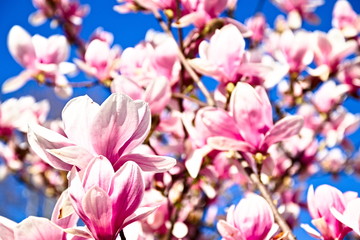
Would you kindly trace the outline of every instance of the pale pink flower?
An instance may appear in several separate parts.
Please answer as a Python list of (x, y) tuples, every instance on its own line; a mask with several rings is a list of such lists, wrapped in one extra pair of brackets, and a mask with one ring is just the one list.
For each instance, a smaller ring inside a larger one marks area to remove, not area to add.
[(157, 208), (155, 207), (139, 207), (144, 193), (144, 185), (143, 180), (139, 166), (130, 160), (115, 172), (111, 164), (105, 157), (100, 156), (93, 159), (84, 170), (82, 176), (77, 172), (75, 166), (71, 171), (69, 178), (70, 185), (69, 189), (69, 193), (72, 204), (76, 212), (86, 225), (94, 239), (99, 240), (114, 240), (122, 229), (129, 224), (146, 217)]
[(351, 229), (343, 224), (333, 216), (332, 209), (336, 209), (339, 213), (343, 213), (346, 207), (347, 202), (357, 197), (357, 194), (351, 192), (343, 193), (337, 189), (329, 185), (324, 184), (317, 187), (315, 192), (313, 186), (310, 186), (307, 197), (308, 209), (312, 218), (312, 224), (316, 226), (319, 231), (318, 232), (307, 224), (302, 224), (301, 227), (305, 230), (312, 236), (319, 239), (328, 240), (342, 240), (345, 236)]
[(360, 88), (360, 62), (356, 62), (349, 61), (351, 62), (345, 62), (340, 68), (340, 70), (337, 75), (337, 78), (340, 82), (349, 86), (349, 92), (354, 93)]
[(247, 193), (245, 197), (238, 203), (236, 207), (234, 205), (229, 208), (227, 214), (226, 221), (220, 220), (217, 224), (217, 228), (220, 234), (224, 240), (267, 240), (271, 238), (277, 230), (277, 225), (275, 224), (273, 215), (270, 207), (268, 203), (261, 197), (253, 193)]
[(111, 86), (111, 90), (112, 92), (125, 94), (129, 96), (135, 100), (142, 100), (148, 103), (150, 108), (153, 115), (159, 115), (163, 110), (169, 102), (171, 98), (171, 90), (169, 81), (165, 77), (160, 77), (152, 80), (146, 87), (144, 90), (138, 83), (127, 78), (123, 76), (119, 76), (113, 80)]
[(336, 208), (330, 208), (331, 212), (335, 218), (345, 225), (350, 228), (358, 235), (360, 235), (360, 198), (356, 198), (349, 201), (348, 202), (346, 206), (344, 211), (342, 213), (337, 210)]
[(341, 30), (345, 37), (353, 37), (357, 35), (360, 31), (360, 16), (355, 12), (350, 4), (347, 0), (338, 0), (335, 4), (333, 11), (332, 26), (336, 28)]
[(130, 0), (119, 0), (117, 1), (121, 4), (114, 7), (114, 10), (122, 14), (125, 13), (140, 11), (149, 11), (161, 9), (161, 10), (170, 9), (175, 10), (176, 8), (176, 1), (174, 0), (144, 0), (140, 1)]
[(198, 28), (202, 28), (211, 20), (215, 18), (219, 17), (222, 11), (224, 11), (227, 6), (228, 0), (181, 0), (184, 7), (184, 15), (177, 21), (176, 25), (183, 27), (193, 24)]
[[(288, 116), (280, 120), (274, 124), (272, 116), (272, 108), (266, 92), (264, 88), (259, 86), (254, 88), (246, 83), (239, 82), (232, 93), (229, 106), (230, 108), (230, 114), (222, 110), (215, 111), (211, 118), (206, 119), (208, 128), (217, 128), (214, 126), (223, 126), (216, 131), (219, 132), (218, 136), (209, 138), (208, 143), (215, 148), (221, 150), (236, 150), (254, 153), (266, 153), (269, 147), (273, 144), (298, 134), (303, 124), (303, 119), (299, 116)], [(234, 127), (227, 128), (229, 125)]]
[(121, 57), (120, 68), (121, 74), (130, 79), (137, 82), (141, 86), (146, 86), (154, 79), (160, 77), (165, 77), (173, 86), (178, 80), (181, 67), (178, 57), (178, 48), (175, 41), (167, 37), (154, 46), (151, 42), (143, 42), (135, 46), (134, 48), (130, 47), (124, 50)]
[(84, 61), (75, 58), (75, 62), (79, 68), (89, 75), (96, 78), (103, 84), (108, 86), (113, 79), (118, 75), (120, 60), (120, 51), (119, 47), (115, 46), (112, 48), (110, 48), (110, 44), (104, 41), (97, 39), (93, 39), (87, 47), (84, 57)]
[(36, 124), (31, 125), (28, 134), (28, 140), (35, 153), (46, 162), (55, 168), (69, 171), (74, 165), (80, 169), (84, 168), (94, 156), (103, 155), (111, 162), (115, 170), (122, 166), (126, 161), (131, 160), (136, 162), (141, 166), (143, 170), (158, 171), (165, 171), (171, 168), (176, 163), (175, 159), (151, 155), (130, 153), (131, 151), (142, 143), (148, 135), (150, 128), (150, 111), (148, 105), (141, 101), (135, 101), (125, 95), (119, 94), (113, 94), (100, 106), (87, 96), (77, 97), (68, 102), (64, 108), (62, 114), (65, 136)]
[(90, 38), (90, 42), (91, 42), (96, 39), (97, 39), (104, 42), (108, 43), (108, 45), (111, 45), (113, 43), (114, 37), (112, 33), (106, 31), (102, 29), (104, 28), (99, 27), (95, 29), (95, 30), (92, 34)]
[(332, 173), (338, 173), (345, 168), (345, 164), (347, 159), (346, 155), (338, 148), (334, 148), (330, 150), (323, 150), (319, 155), (320, 164), (325, 171)]
[(266, 46), (268, 51), (280, 62), (284, 64), (289, 66), (289, 73), (300, 73), (312, 62), (313, 58), (313, 51), (310, 42), (310, 33), (303, 31), (298, 31), (294, 33), (290, 30), (285, 30), (281, 35), (274, 33), (269, 36), (269, 41), (266, 42)]
[(14, 91), (20, 88), (28, 81), (32, 78), (36, 79), (40, 83), (47, 81), (55, 86), (55, 93), (62, 97), (69, 97), (72, 93), (72, 89), (68, 84), (68, 82), (64, 75), (75, 71), (75, 65), (64, 61), (69, 57), (69, 46), (65, 37), (60, 35), (54, 35), (48, 38), (48, 39), (39, 35), (31, 37), (24, 29), (19, 26), (15, 26), (11, 28), (8, 37), (8, 47), (11, 54), (17, 62), (26, 69), (17, 76), (9, 79), (5, 81), (2, 87), (2, 93), (8, 93)]
[(80, 5), (78, 1), (74, 0), (61, 0), (50, 3), (55, 4), (55, 6), (51, 6), (48, 1), (44, 0), (32, 0), (34, 7), (38, 9), (36, 12), (32, 13), (29, 17), (29, 21), (32, 25), (37, 26), (42, 24), (48, 19), (53, 18), (52, 26), (55, 26), (59, 24), (59, 18), (62, 21), (69, 22), (75, 26), (77, 26), (76, 30), (78, 31), (80, 29), (79, 27), (82, 23), (82, 19), (87, 15), (89, 11), (89, 7), (86, 5)]
[(264, 37), (267, 25), (265, 17), (262, 13), (259, 13), (253, 17), (246, 20), (245, 24), (249, 29), (252, 33), (251, 37), (250, 37), (253, 42), (258, 43), (262, 41)]
[(202, 74), (213, 77), (219, 81), (225, 83), (238, 81), (238, 72), (245, 50), (245, 42), (242, 35), (236, 26), (229, 24), (216, 31), (214, 35), (210, 39), (210, 41), (202, 41), (199, 47), (199, 58), (192, 59), (190, 63), (196, 70)]
[(345, 96), (345, 95), (349, 89), (347, 85), (343, 84), (338, 85), (333, 81), (329, 80), (321, 85), (319, 89), (311, 96), (311, 101), (314, 105), (316, 108), (318, 112), (324, 113), (328, 113), (339, 105)]
[(28, 129), (28, 124), (33, 123), (38, 123), (40, 124), (45, 122), (50, 107), (47, 100), (43, 100), (39, 102), (35, 102), (34, 98), (30, 96), (25, 96), (18, 99), (12, 98), (7, 100), (0, 105), (0, 136), (10, 136), (14, 129), (26, 133)]
[[(290, 20), (298, 22), (300, 21), (300, 25), (301, 23), (301, 19), (304, 19), (313, 23), (316, 23), (318, 20), (318, 16), (314, 14), (315, 9), (319, 6), (323, 5), (325, 1), (321, 0), (272, 0), (276, 6), (277, 6), (283, 11), (287, 13)], [(292, 19), (290, 18), (295, 18), (295, 16), (300, 19)]]
[(360, 114), (353, 114), (349, 112), (344, 108), (340, 106), (330, 115), (329, 119), (324, 125), (322, 130), (322, 134), (326, 137), (326, 142), (328, 147), (332, 147), (344, 141), (346, 135), (348, 135), (354, 132), (359, 128), (360, 124)]
[(327, 80), (330, 74), (335, 73), (338, 69), (339, 65), (346, 57), (355, 52), (357, 48), (357, 43), (353, 40), (348, 40), (347, 42), (341, 32), (336, 29), (332, 29), (326, 34), (322, 32), (316, 32), (313, 34), (314, 42), (317, 44), (312, 44), (314, 53), (314, 61), (317, 66), (317, 69), (309, 69), (309, 73), (314, 76), (319, 76), (323, 80)]

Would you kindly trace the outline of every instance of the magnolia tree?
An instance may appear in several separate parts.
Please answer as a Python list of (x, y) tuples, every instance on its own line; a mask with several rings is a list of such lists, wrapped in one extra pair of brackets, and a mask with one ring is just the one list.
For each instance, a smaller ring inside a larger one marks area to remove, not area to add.
[[(346, 109), (343, 104), (350, 99), (359, 111), (360, 65), (360, 16), (347, 0), (338, 0), (332, 7), (332, 28), (327, 31), (308, 31), (302, 28), (304, 21), (315, 25), (320, 18), (313, 12), (325, 2), (318, 0), (272, 0), (273, 4), (286, 14), (277, 16), (274, 24), (268, 23), (259, 3), (258, 12), (243, 23), (233, 17), (236, 7), (243, 8), (234, 0), (126, 0), (113, 7), (120, 15), (132, 12), (153, 14), (163, 32), (149, 31), (144, 40), (134, 46), (122, 50), (113, 43), (113, 34), (99, 28), (85, 40), (79, 36), (89, 8), (74, 0), (32, 0), (37, 11), (29, 16), (29, 21), (36, 26), (51, 21), (51, 26), (61, 29), (63, 34), (47, 37), (29, 34), (22, 26), (15, 25), (9, 31), (7, 41), (9, 53), (24, 70), (2, 83), (2, 92), (7, 93), (20, 89), (30, 80), (53, 89), (56, 96), (69, 99), (58, 119), (46, 119), (51, 106), (47, 100), (38, 102), (30, 96), (5, 100), (0, 104), (0, 155), (3, 160), (3, 168), (31, 188), (40, 189), (47, 195), (58, 199), (50, 219), (31, 215), (19, 223), (0, 216), (0, 240), (26, 240), (92, 239), (99, 240), (132, 239), (206, 239), (245, 240), (296, 239), (293, 229), (299, 226), (313, 238), (328, 240), (360, 239), (360, 199), (356, 192), (343, 192), (327, 184), (303, 188), (304, 184), (316, 174), (339, 176), (360, 174), (360, 161), (356, 139), (347, 137), (358, 129), (360, 115)], [(91, 88), (99, 85), (110, 91), (104, 103), (96, 103), (88, 96), (72, 97), (74, 88)], [(79, 70), (89, 76), (80, 82), (70, 80)], [(299, 214), (307, 210), (313, 220), (307, 222), (299, 222)], [(208, 81), (217, 82), (216, 89), (210, 91)], [(77, 54), (72, 63), (68, 61), (70, 54)]]

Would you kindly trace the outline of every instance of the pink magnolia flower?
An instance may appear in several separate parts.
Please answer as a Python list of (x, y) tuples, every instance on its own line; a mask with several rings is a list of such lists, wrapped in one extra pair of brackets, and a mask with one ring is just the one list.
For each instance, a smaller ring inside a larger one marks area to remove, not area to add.
[[(300, 26), (296, 24), (299, 28), (301, 25), (301, 18), (311, 22), (316, 22), (318, 21), (318, 17), (314, 14), (315, 9), (319, 6), (323, 5), (325, 1), (321, 0), (272, 0), (276, 6), (277, 6), (283, 11), (287, 13), (289, 18), (294, 22), (300, 22)], [(295, 19), (291, 19), (292, 18), (297, 18)], [(289, 24), (292, 25), (294, 24)]]
[(324, 113), (328, 113), (339, 105), (343, 99), (345, 95), (349, 89), (347, 85), (343, 84), (338, 85), (333, 81), (329, 80), (321, 85), (314, 95), (312, 95), (311, 100), (314, 105), (319, 112)]
[(360, 114), (353, 114), (349, 112), (344, 108), (340, 106), (337, 110), (331, 114), (328, 121), (324, 125), (322, 130), (322, 134), (326, 137), (326, 142), (328, 147), (332, 147), (339, 143), (343, 143), (345, 136), (350, 134), (354, 132), (359, 128), (360, 124)]
[(118, 5), (114, 7), (114, 10), (120, 13), (126, 13), (140, 11), (144, 10), (146, 11), (150, 11), (160, 9), (164, 10), (165, 9), (170, 9), (175, 10), (176, 8), (176, 1), (174, 0), (144, 0), (140, 1), (130, 0), (118, 0), (118, 2), (122, 5)]
[(331, 212), (335, 218), (345, 225), (350, 228), (358, 235), (360, 235), (360, 198), (357, 198), (350, 200), (347, 204), (343, 213), (339, 212), (336, 208), (330, 208)]
[(333, 216), (331, 209), (336, 209), (338, 212), (343, 213), (346, 207), (347, 203), (352, 199), (356, 198), (357, 194), (353, 192), (342, 193), (337, 189), (329, 185), (324, 184), (317, 187), (315, 192), (313, 186), (310, 186), (307, 197), (308, 209), (312, 218), (312, 224), (316, 226), (320, 233), (306, 224), (302, 224), (301, 227), (305, 230), (312, 236), (319, 239), (328, 240), (342, 240), (345, 236), (351, 229), (343, 224)]
[(193, 59), (189, 62), (196, 70), (202, 74), (214, 77), (214, 78), (223, 83), (234, 82), (238, 81), (238, 70), (241, 64), (245, 49), (245, 42), (242, 35), (236, 26), (229, 24), (216, 31), (214, 35), (210, 38), (210, 42), (202, 41), (199, 47), (199, 58)]
[(103, 155), (109, 160), (116, 170), (127, 161), (130, 160), (137, 162), (145, 171), (166, 171), (176, 164), (175, 159), (151, 155), (131, 153), (131, 151), (142, 143), (149, 133), (150, 127), (150, 111), (148, 105), (141, 101), (135, 101), (125, 95), (119, 94), (113, 94), (100, 106), (87, 96), (77, 97), (68, 102), (64, 108), (62, 114), (65, 136), (36, 124), (30, 126), (28, 137), (29, 144), (38, 156), (55, 168), (69, 171), (74, 165), (80, 169), (85, 168), (89, 161), (95, 156)]
[(54, 18), (52, 24), (55, 25), (59, 24), (57, 19), (61, 19), (62, 21), (69, 22), (75, 26), (79, 26), (75, 30), (79, 30), (79, 27), (82, 24), (82, 19), (87, 15), (89, 11), (89, 7), (86, 5), (80, 5), (78, 1), (74, 0), (62, 0), (49, 2), (45, 0), (32, 0), (34, 7), (38, 9), (36, 12), (32, 13), (29, 17), (29, 22), (36, 26), (43, 24), (48, 18)]
[(198, 28), (202, 28), (211, 20), (215, 18), (219, 17), (222, 11), (224, 11), (227, 6), (228, 0), (181, 0), (184, 7), (184, 15), (177, 21), (176, 25), (182, 27), (189, 26), (187, 25), (194, 24)]
[(36, 103), (34, 98), (30, 96), (25, 96), (18, 99), (12, 98), (7, 100), (0, 105), (0, 136), (5, 137), (5, 136), (10, 137), (14, 129), (16, 129), (22, 132), (27, 132), (28, 128), (28, 124), (33, 123), (44, 123), (46, 119), (50, 107), (47, 99)]
[(84, 170), (82, 176), (77, 172), (75, 167), (73, 167), (69, 176), (70, 187), (69, 188), (69, 193), (74, 209), (86, 225), (94, 239), (99, 240), (115, 240), (122, 229), (129, 224), (146, 217), (156, 209), (156, 207), (139, 207), (144, 193), (144, 185), (143, 180), (139, 166), (135, 163), (131, 161), (127, 162), (115, 172), (111, 164), (105, 157), (100, 156), (93, 159)]
[(97, 39), (93, 39), (87, 47), (84, 57), (84, 61), (76, 58), (75, 62), (79, 68), (91, 76), (96, 78), (103, 84), (109, 86), (111, 81), (115, 78), (118, 74), (120, 59), (120, 51), (119, 47), (115, 46), (112, 48), (110, 48), (110, 44), (104, 41)]
[[(230, 108), (230, 114), (222, 110), (215, 111), (211, 118), (209, 117), (203, 120), (207, 122), (207, 126), (211, 129), (217, 126), (223, 126), (216, 137), (210, 137), (207, 142), (215, 148), (221, 150), (235, 150), (249, 152), (255, 154), (259, 152), (266, 153), (269, 147), (273, 144), (281, 141), (297, 134), (303, 126), (303, 118), (299, 116), (288, 116), (280, 120), (274, 124), (273, 121), (271, 104), (264, 88), (259, 86), (254, 88), (246, 83), (239, 82), (232, 93), (229, 106)], [(233, 128), (227, 128), (224, 126), (233, 126)]]
[(353, 40), (346, 41), (341, 32), (336, 29), (332, 29), (327, 34), (320, 32), (316, 32), (313, 34), (316, 44), (313, 44), (314, 57), (314, 61), (317, 66), (317, 68), (308, 72), (312, 75), (319, 76), (323, 80), (327, 80), (330, 74), (335, 73), (338, 69), (340, 63), (349, 55), (355, 52), (357, 48), (357, 43)]
[(234, 205), (230, 207), (227, 214), (226, 221), (220, 220), (217, 224), (217, 228), (220, 234), (224, 240), (267, 240), (271, 238), (277, 230), (277, 225), (275, 224), (273, 215), (269, 205), (263, 198), (253, 193), (247, 193), (245, 197), (238, 203), (236, 207)]
[(335, 4), (333, 11), (332, 26), (336, 28), (341, 30), (345, 37), (353, 37), (357, 35), (360, 31), (360, 18), (356, 12), (355, 12), (350, 4), (347, 0), (338, 0)]
[(251, 18), (247, 20), (246, 20), (245, 24), (249, 29), (252, 33), (251, 37), (250, 37), (253, 42), (258, 43), (262, 41), (264, 37), (267, 24), (266, 21), (265, 17), (262, 13), (258, 13), (258, 14)]
[(155, 43), (149, 41), (143, 42), (132, 48), (133, 47), (126, 48), (123, 52), (121, 57), (120, 68), (121, 74), (130, 79), (137, 82), (141, 86), (147, 86), (154, 78), (165, 77), (173, 86), (178, 80), (181, 67), (178, 57), (178, 47), (173, 39), (166, 37), (159, 42)]
[(312, 62), (313, 58), (313, 51), (311, 47), (310, 40), (310, 33), (303, 31), (298, 31), (294, 34), (291, 30), (285, 30), (281, 35), (274, 33), (269, 36), (269, 39), (266, 43), (266, 47), (269, 52), (280, 62), (289, 67), (289, 73), (300, 73)]
[(356, 93), (359, 88), (360, 90), (360, 62), (355, 62), (350, 61), (343, 63), (340, 68), (340, 70), (337, 75), (337, 78), (340, 82), (349, 86), (349, 92), (354, 93)]
[(148, 103), (150, 107), (152, 115), (159, 115), (163, 110), (169, 102), (171, 97), (171, 90), (169, 81), (163, 77), (157, 78), (151, 81), (148, 86), (144, 89), (134, 81), (122, 76), (119, 76), (112, 81), (111, 88), (112, 92), (125, 94), (136, 100), (142, 100)]
[(19, 26), (15, 26), (11, 28), (8, 37), (8, 47), (11, 54), (17, 62), (26, 69), (17, 76), (6, 80), (2, 87), (2, 93), (8, 93), (14, 91), (20, 88), (28, 81), (32, 78), (36, 79), (40, 83), (48, 81), (55, 86), (55, 93), (62, 97), (69, 97), (72, 93), (72, 89), (68, 84), (68, 82), (64, 75), (75, 71), (75, 66), (71, 63), (65, 62), (69, 55), (69, 46), (65, 37), (58, 35), (54, 35), (47, 39), (39, 35), (31, 37), (24, 29)]

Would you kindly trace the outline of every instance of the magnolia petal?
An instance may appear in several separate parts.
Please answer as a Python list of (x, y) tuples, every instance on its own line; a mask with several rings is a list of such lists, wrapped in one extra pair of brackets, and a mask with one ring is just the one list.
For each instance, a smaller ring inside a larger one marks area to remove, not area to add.
[(166, 78), (162, 77), (151, 82), (147, 87), (144, 95), (144, 100), (149, 103), (152, 114), (160, 114), (165, 107), (169, 102), (171, 97), (171, 90), (169, 81)]
[(14, 230), (17, 224), (18, 223), (14, 222), (11, 220), (4, 217), (0, 216), (0, 232), (1, 232), (0, 236), (0, 240), (15, 240)]
[[(111, 205), (114, 209), (115, 214), (113, 217), (112, 221), (117, 225), (116, 228), (120, 228), (127, 217), (134, 213), (139, 206), (144, 193), (144, 184), (143, 179), (141, 174), (141, 170), (137, 164), (128, 160), (119, 170), (117, 170), (111, 181), (110, 185), (109, 194), (111, 201)], [(119, 208), (122, 211), (118, 211)]]
[(204, 59), (198, 58), (194, 59), (192, 59), (188, 61), (191, 66), (198, 72), (204, 75), (208, 76), (212, 76), (216, 78), (219, 78), (221, 75), (219, 71), (214, 64)]
[(89, 189), (94, 186), (97, 186), (101, 188), (106, 192), (108, 192), (110, 184), (111, 179), (114, 175), (114, 171), (112, 166), (109, 160), (102, 156), (98, 156), (93, 159), (86, 168), (84, 174), (82, 178), (83, 186), (85, 190)]
[(21, 27), (17, 25), (16, 25), (11, 28), (11, 29), (8, 36), (7, 41), (8, 48), (11, 54), (18, 63), (25, 67), (32, 67), (30, 66), (34, 63), (36, 56), (34, 47), (32, 43), (32, 39), (30, 35)]
[(198, 175), (203, 161), (202, 161), (205, 156), (213, 149), (207, 145), (204, 146), (204, 147), (197, 149), (194, 150), (186, 160), (185, 162), (185, 166), (187, 170), (192, 178), (196, 178)]
[(93, 157), (93, 155), (91, 154), (85, 149), (78, 146), (66, 146), (68, 147), (64, 147), (56, 149), (47, 149), (46, 152), (50, 153), (50, 154), (59, 159), (65, 163), (75, 166), (81, 169), (85, 168)]
[(136, 131), (139, 124), (138, 106), (134, 101), (125, 95), (119, 94), (111, 94), (101, 106), (90, 125), (90, 140), (96, 153), (105, 156), (113, 163), (118, 159), (120, 149), (132, 136)]
[(144, 154), (139, 154), (133, 153), (135, 154), (128, 154), (121, 157), (114, 165), (114, 169), (119, 169), (122, 165), (128, 161), (132, 161), (138, 164), (140, 168), (144, 171), (160, 172), (164, 172), (169, 170), (176, 164), (176, 160), (173, 158), (164, 156), (160, 156)]
[(85, 95), (85, 96), (76, 97), (68, 102), (65, 106), (62, 112), (62, 118), (64, 125), (64, 131), (68, 137), (70, 139), (77, 143), (80, 146), (90, 151), (94, 154), (90, 140), (89, 130), (92, 124), (92, 122), (99, 110), (100, 106), (92, 100), (89, 96)]
[(55, 206), (52, 214), (51, 221), (62, 228), (67, 228), (76, 226), (77, 223), (79, 219), (80, 218), (76, 215), (71, 203), (68, 193), (68, 189), (62, 193)]
[(302, 228), (309, 234), (313, 237), (318, 239), (322, 239), (322, 238), (321, 234), (309, 225), (307, 224), (300, 224), (301, 229)]
[(135, 210), (135, 212), (125, 219), (124, 223), (122, 228), (123, 228), (128, 225), (136, 221), (137, 221), (141, 220), (145, 218), (155, 211), (157, 208), (158, 210), (158, 206), (151, 206), (149, 207), (141, 207)]
[(43, 127), (37, 124), (30, 124), (28, 134), (27, 133), (29, 143), (34, 152), (42, 159), (50, 165), (56, 169), (68, 171), (72, 168), (72, 164), (69, 164), (54, 156), (45, 150), (50, 149), (57, 149), (73, 145), (71, 141), (62, 135), (58, 134), (58, 133)]
[(130, 138), (123, 145), (118, 152), (118, 155), (123, 155), (128, 153), (134, 149), (136, 147), (143, 143), (143, 142), (146, 138), (147, 137), (150, 130), (151, 122), (151, 113), (148, 104), (142, 101), (134, 101), (134, 103), (137, 109), (139, 117), (139, 122), (137, 127)]
[(217, 224), (217, 229), (222, 237), (225, 239), (234, 240), (245, 240), (245, 239), (241, 234), (239, 230), (233, 226), (229, 224), (225, 221), (224, 220), (220, 220)]
[[(101, 188), (97, 186), (93, 186), (87, 191), (82, 200), (82, 204), (84, 213), (88, 218), (90, 222), (84, 220), (85, 223), (94, 236), (97, 236), (97, 239), (113, 239), (116, 232), (111, 221), (113, 214), (111, 206), (112, 202), (110, 198), (105, 191)], [(108, 236), (113, 234), (113, 238), (101, 238), (101, 236)]]
[(29, 240), (29, 236), (31, 236), (31, 239), (42, 240), (56, 240), (63, 239), (64, 234), (65, 234), (62, 229), (53, 223), (49, 220), (45, 218), (35, 217), (32, 216), (27, 218), (20, 223), (19, 223), (15, 229), (15, 239), (18, 240)]
[(23, 70), (19, 75), (8, 79), (3, 83), (2, 88), (2, 93), (6, 94), (17, 90), (24, 86), (32, 77), (33, 72), (29, 70)]
[(71, 240), (83, 240), (83, 238), (88, 239), (93, 239), (92, 235), (91, 234), (88, 229), (89, 228), (83, 227), (73, 227), (75, 228), (70, 228), (64, 229), (64, 232), (74, 235), (80, 238), (71, 238)]
[(209, 137), (207, 141), (207, 144), (213, 148), (219, 150), (232, 150), (239, 151), (250, 152), (254, 150), (249, 144), (240, 140), (238, 140), (226, 137), (216, 136), (218, 137)]
[(298, 134), (302, 127), (304, 122), (303, 117), (299, 116), (287, 116), (279, 121), (269, 130), (265, 136), (264, 143), (266, 146), (270, 146), (275, 143), (279, 142), (283, 140)]

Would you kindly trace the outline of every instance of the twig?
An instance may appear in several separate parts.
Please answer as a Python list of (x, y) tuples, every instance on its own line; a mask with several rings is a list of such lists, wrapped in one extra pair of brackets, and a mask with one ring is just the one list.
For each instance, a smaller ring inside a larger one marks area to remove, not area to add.
[(187, 95), (180, 93), (175, 92), (171, 94), (173, 98), (181, 99), (185, 99), (189, 101), (193, 102), (197, 104), (201, 107), (205, 107), (209, 105), (195, 98), (193, 98)]
[(126, 240), (126, 238), (124, 234), (124, 232), (122, 229), (120, 232), (120, 236), (121, 240)]
[[(185, 69), (197, 85), (206, 98), (208, 105), (213, 106), (215, 105), (215, 102), (211, 95), (205, 86), (201, 81), (199, 77), (189, 64), (186, 58), (179, 47), (178, 46), (178, 50), (179, 58)], [(155, 8), (152, 12), (155, 17), (159, 23), (159, 24), (166, 34), (175, 39), (173, 34), (169, 29), (167, 25), (162, 18), (160, 14)]]
[(244, 158), (241, 158), (240, 161), (242, 167), (243, 167), (244, 171), (250, 179), (256, 186), (260, 192), (260, 193), (268, 203), (274, 215), (274, 217), (279, 226), (283, 232), (285, 234), (286, 234), (288, 239), (291, 240), (296, 240), (296, 238), (291, 229), (286, 222), (282, 217), (278, 211), (271, 197), (271, 195), (265, 186), (260, 180), (259, 176), (253, 171), (247, 162)]

